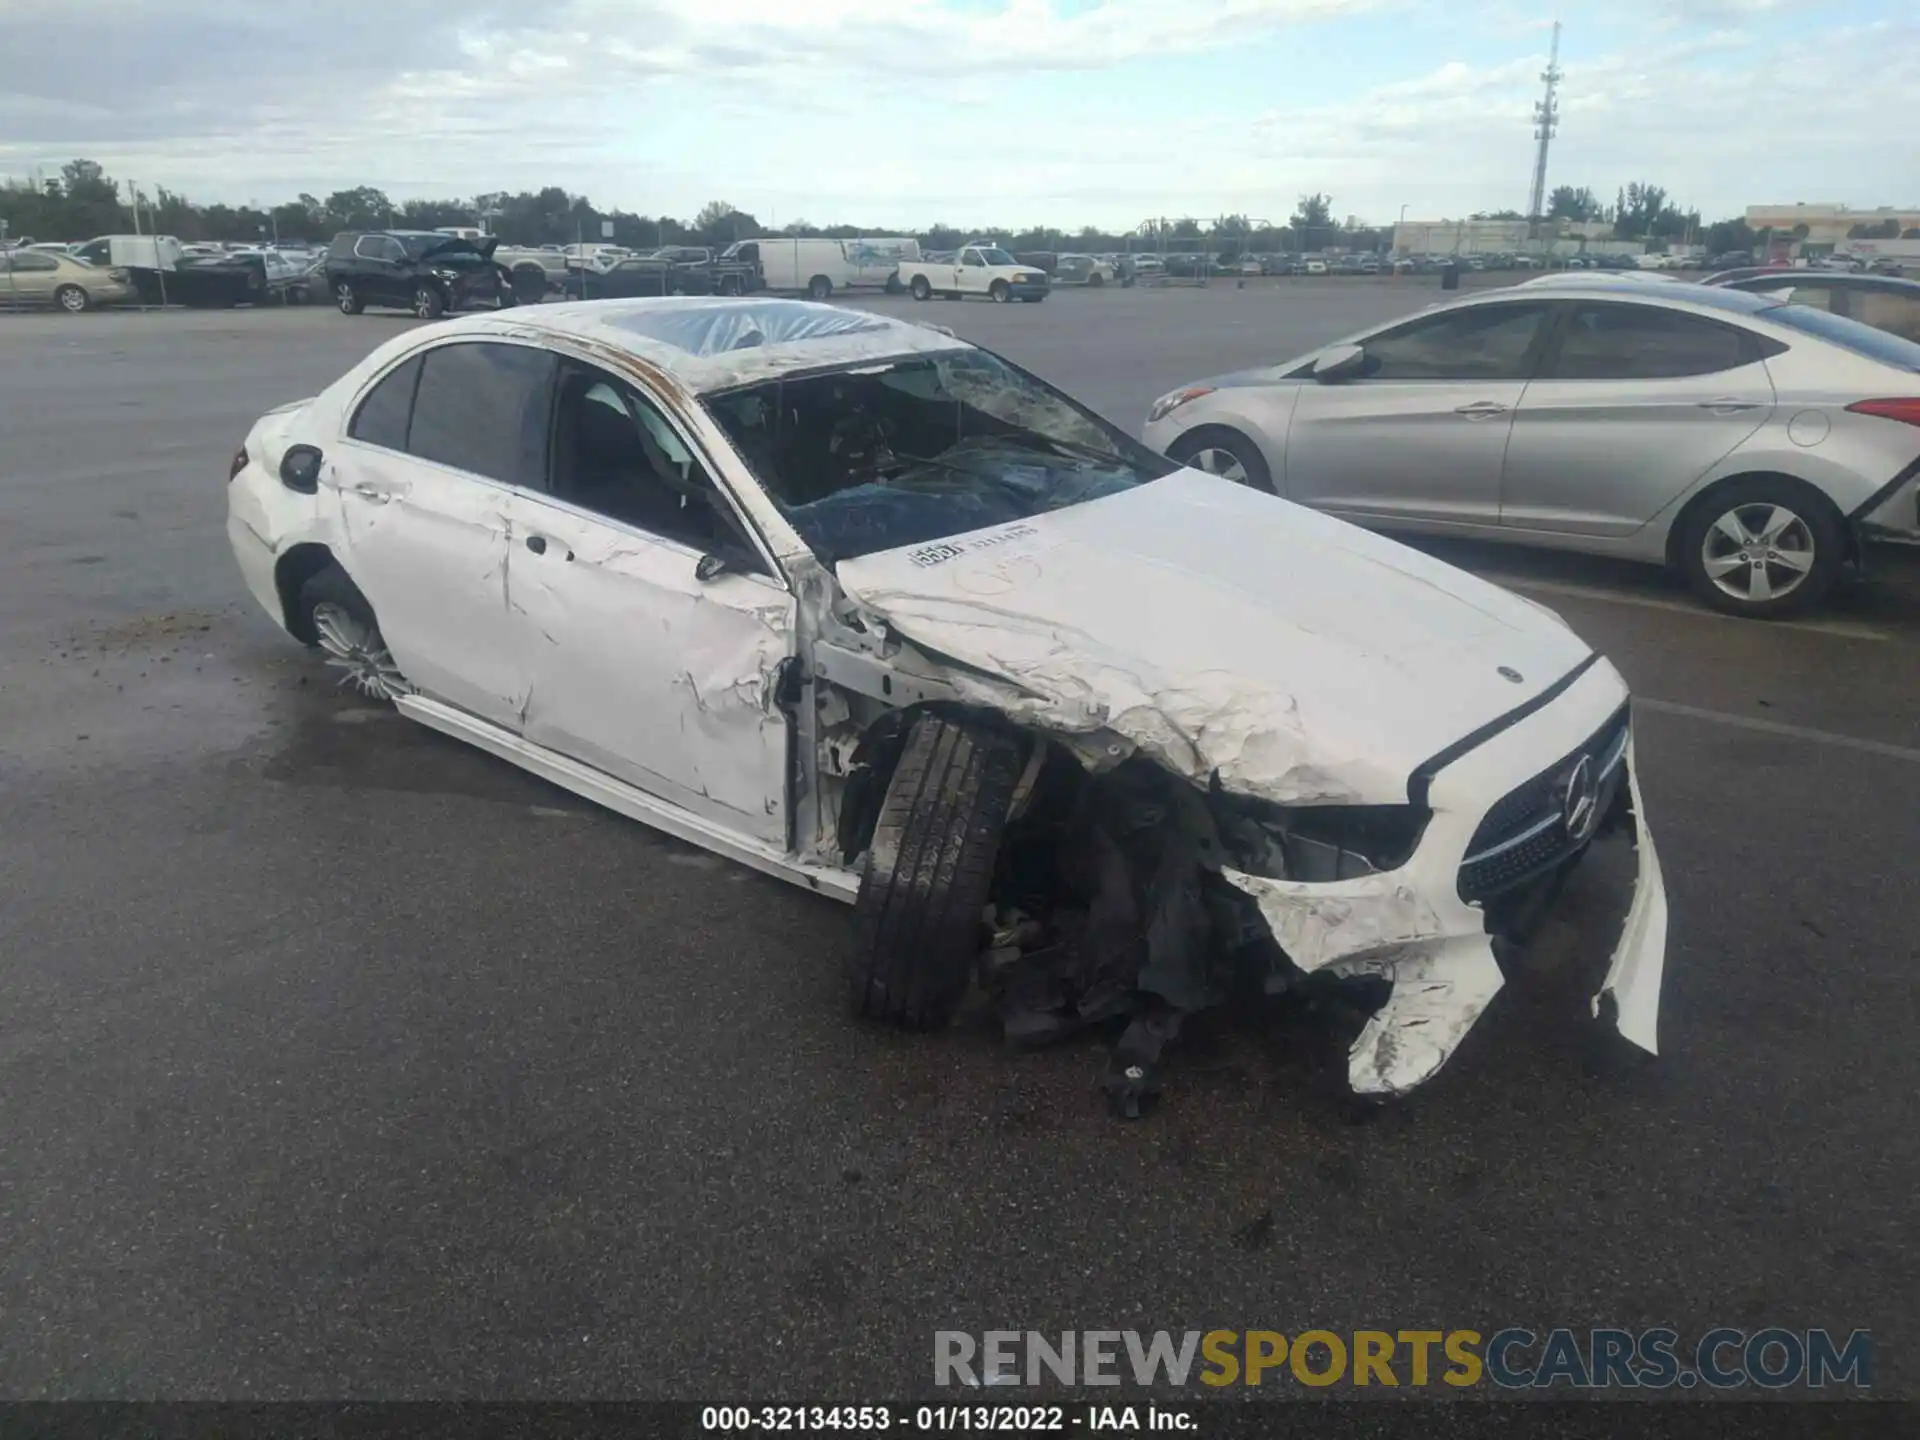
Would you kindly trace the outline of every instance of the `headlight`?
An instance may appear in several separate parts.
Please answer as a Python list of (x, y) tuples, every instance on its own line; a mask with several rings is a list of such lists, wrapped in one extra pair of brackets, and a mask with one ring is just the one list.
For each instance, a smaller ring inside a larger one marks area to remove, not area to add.
[(1326, 883), (1399, 869), (1413, 856), (1432, 813), (1425, 807), (1408, 805), (1287, 807), (1215, 791), (1210, 800), (1221, 838), (1238, 868), (1255, 875), (1311, 883)]
[(435, 277), (445, 281), (451, 282), (459, 279), (459, 272), (448, 269), (436, 269), (431, 272)]
[(1147, 419), (1149, 424), (1159, 421), (1174, 410), (1188, 402), (1214, 392), (1215, 387), (1207, 386), (1195, 386), (1172, 392), (1163, 396), (1154, 403), (1149, 412)]

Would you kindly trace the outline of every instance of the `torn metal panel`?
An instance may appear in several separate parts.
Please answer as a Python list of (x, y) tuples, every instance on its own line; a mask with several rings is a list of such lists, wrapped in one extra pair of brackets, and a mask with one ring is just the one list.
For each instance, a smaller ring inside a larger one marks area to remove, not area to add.
[(1454, 933), (1485, 932), (1480, 914), (1454, 902), (1451, 925), (1439, 915), (1440, 902), (1401, 872), (1321, 884), (1286, 881), (1251, 875), (1223, 867), (1222, 876), (1256, 901), (1275, 938), (1295, 964), (1309, 973), (1340, 961), (1399, 951), (1404, 947)]
[(1404, 1094), (1430, 1079), (1444, 1064), (1501, 987), (1503, 978), (1488, 937), (1458, 936), (1394, 956), (1346, 963), (1344, 973), (1378, 975), (1393, 982), (1386, 1002), (1369, 1020), (1349, 1051), (1349, 1084), (1355, 1095), (1376, 1096)]
[(1662, 872), (1651, 832), (1646, 823), (1630, 739), (1627, 756), (1629, 786), (1638, 861), (1635, 889), (1620, 941), (1614, 952), (1600, 992), (1593, 999), (1594, 1016), (1601, 1015), (1603, 997), (1612, 1000), (1619, 1034), (1648, 1053), (1657, 1053), (1658, 1016), (1667, 936), (1668, 907)]

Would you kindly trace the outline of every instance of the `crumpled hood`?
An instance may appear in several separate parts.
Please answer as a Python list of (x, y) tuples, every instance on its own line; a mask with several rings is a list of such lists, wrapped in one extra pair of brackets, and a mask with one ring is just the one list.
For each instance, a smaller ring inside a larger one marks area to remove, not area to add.
[(1010, 680), (1037, 697), (1019, 718), (1066, 731), (1109, 729), (1197, 781), (1217, 771), (1224, 788), (1285, 803), (1395, 803), (1407, 801), (1409, 777), (1425, 760), (1550, 688), (1588, 655), (1590, 647), (1543, 609), (1450, 566), (1356, 527), (1190, 469), (1131, 491), (989, 530), (844, 561), (836, 569), (843, 588), (924, 648)]

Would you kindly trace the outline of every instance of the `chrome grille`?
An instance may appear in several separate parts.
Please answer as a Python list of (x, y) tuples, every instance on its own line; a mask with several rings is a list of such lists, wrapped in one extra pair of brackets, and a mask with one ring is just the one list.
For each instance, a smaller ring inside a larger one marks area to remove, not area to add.
[(1591, 761), (1599, 788), (1595, 806), (1604, 818), (1625, 778), (1624, 758), (1630, 731), (1629, 707), (1624, 706), (1584, 744), (1496, 801), (1475, 831), (1458, 874), (1457, 892), (1468, 903), (1484, 901), (1541, 875), (1579, 851), (1591, 837), (1576, 838), (1568, 834), (1563, 811), (1562, 788), (1569, 773), (1583, 757)]

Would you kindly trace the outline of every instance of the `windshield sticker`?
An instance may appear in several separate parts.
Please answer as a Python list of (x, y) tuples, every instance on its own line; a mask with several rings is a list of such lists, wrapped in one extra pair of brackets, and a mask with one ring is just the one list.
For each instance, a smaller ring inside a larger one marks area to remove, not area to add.
[(1017, 524), (1000, 531), (963, 542), (946, 541), (922, 546), (908, 551), (907, 557), (911, 563), (921, 568), (930, 568), (971, 553), (994, 548), (1012, 541), (1037, 535), (1037, 527), (1025, 524)]

